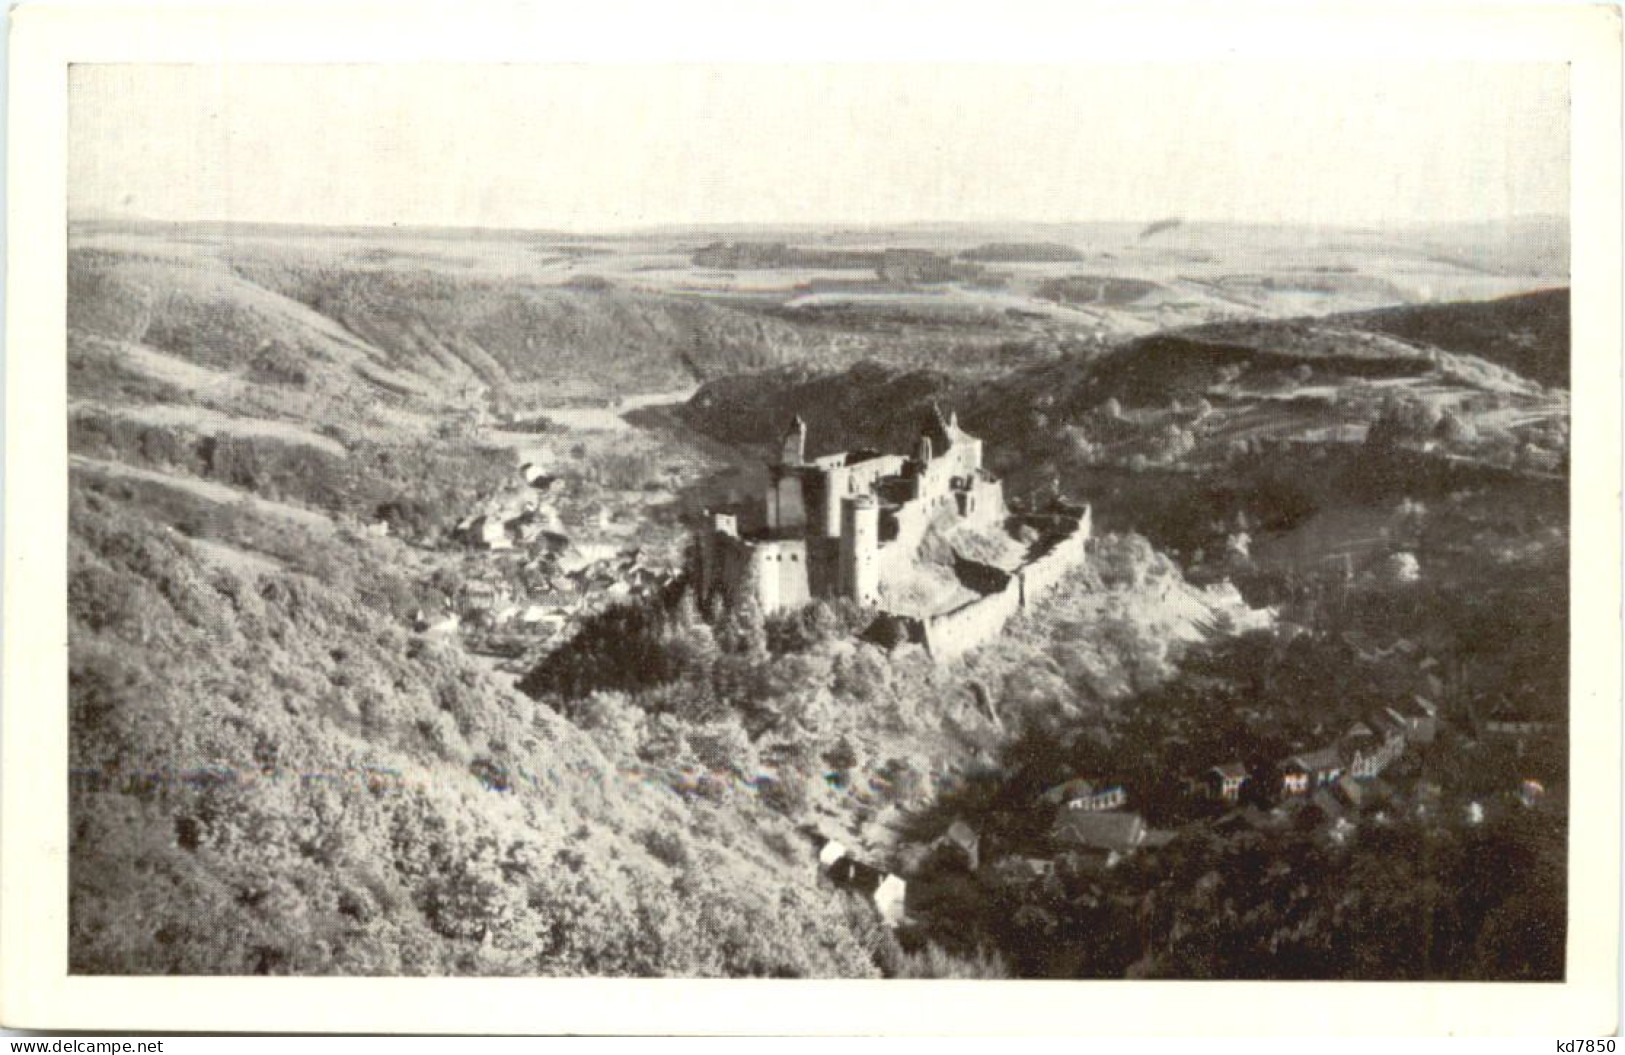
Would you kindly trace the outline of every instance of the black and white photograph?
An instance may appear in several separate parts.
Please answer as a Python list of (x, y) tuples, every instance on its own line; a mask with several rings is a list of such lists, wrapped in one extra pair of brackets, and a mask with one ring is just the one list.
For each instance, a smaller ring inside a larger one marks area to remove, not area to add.
[(73, 62), (65, 68), (65, 432), (66, 975), (1123, 981), (1564, 983), (1570, 976), (1573, 814), (1592, 790), (1573, 779), (1571, 433), (1576, 356), (1617, 362), (1617, 348), (1577, 348), (1573, 282), (1574, 96), (1570, 63), (1486, 57), (1013, 62)]

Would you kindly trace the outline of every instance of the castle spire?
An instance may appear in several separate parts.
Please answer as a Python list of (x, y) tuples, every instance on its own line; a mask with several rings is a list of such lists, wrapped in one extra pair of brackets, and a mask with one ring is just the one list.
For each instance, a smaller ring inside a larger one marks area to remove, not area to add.
[(800, 415), (796, 413), (781, 440), (780, 464), (788, 466), (805, 464), (805, 449), (807, 425)]

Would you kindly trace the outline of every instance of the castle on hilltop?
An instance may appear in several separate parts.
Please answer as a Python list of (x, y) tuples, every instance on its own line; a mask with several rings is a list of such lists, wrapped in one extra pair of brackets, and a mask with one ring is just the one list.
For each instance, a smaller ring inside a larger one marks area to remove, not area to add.
[(816, 598), (846, 598), (871, 606), (879, 604), (882, 580), (913, 556), (934, 516), (947, 510), (973, 526), (998, 526), (1006, 516), (1001, 482), (981, 466), (982, 442), (959, 429), (956, 416), (932, 407), (910, 457), (865, 450), (838, 453), (809, 461), (806, 457), (806, 423), (797, 415), (783, 437), (764, 500), (765, 524), (757, 530), (742, 534), (736, 513), (712, 513), (711, 529), (700, 547), (701, 595), (708, 599), (719, 591), (733, 603), (751, 594), (765, 612), (798, 606)]
[[(816, 599), (846, 598), (869, 607), (882, 607), (882, 585), (907, 571), (932, 525), (1003, 530), (1012, 519), (1005, 503), (1002, 482), (982, 466), (983, 442), (959, 428), (956, 414), (932, 406), (909, 456), (861, 449), (813, 459), (806, 458), (807, 424), (797, 415), (781, 438), (777, 461), (770, 466), (760, 525), (742, 531), (737, 512), (714, 512), (697, 548), (700, 599), (737, 604), (750, 597), (767, 613), (798, 607)], [(1067, 507), (1046, 516), (1018, 518), (1040, 536), (1027, 563), (1013, 570), (958, 560), (977, 596), (950, 611), (925, 615), (884, 614), (900, 626), (901, 633), (937, 653), (967, 647), (1001, 628), (1011, 613), (1026, 603), (1029, 587), (1049, 586), (1063, 568), (1079, 563), (1090, 528), (1088, 507)], [(975, 627), (962, 634), (953, 627)]]

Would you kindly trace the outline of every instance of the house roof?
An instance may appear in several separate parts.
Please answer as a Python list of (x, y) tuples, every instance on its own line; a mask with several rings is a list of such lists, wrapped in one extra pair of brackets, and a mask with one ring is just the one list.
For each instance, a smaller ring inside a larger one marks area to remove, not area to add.
[(1053, 863), (1044, 859), (1019, 856), (1006, 856), (995, 862), (993, 867), (996, 872), (1015, 874), (1031, 878), (1041, 878), (1053, 872)]
[(866, 894), (873, 894), (888, 875), (884, 871), (858, 861), (849, 856), (838, 859), (830, 868), (829, 876), (836, 884), (856, 890)]
[(1236, 779), (1243, 778), (1248, 775), (1245, 765), (1240, 762), (1229, 762), (1212, 767), (1208, 772), (1217, 774), (1228, 779)]
[(943, 838), (965, 849), (970, 850), (974, 849), (979, 842), (979, 834), (961, 819), (956, 819), (944, 833)]
[(1137, 814), (1073, 811), (1068, 811), (1056, 819), (1051, 834), (1058, 840), (1086, 847), (1104, 850), (1128, 850), (1138, 845), (1144, 837), (1143, 819)]
[(1298, 762), (1309, 772), (1316, 773), (1329, 771), (1341, 768), (1342, 760), (1337, 747), (1329, 746), (1294, 756), (1292, 760)]
[(1056, 804), (1068, 801), (1075, 798), (1092, 795), (1096, 789), (1092, 781), (1081, 778), (1075, 778), (1062, 783), (1047, 790), (1042, 796), (1042, 801)]

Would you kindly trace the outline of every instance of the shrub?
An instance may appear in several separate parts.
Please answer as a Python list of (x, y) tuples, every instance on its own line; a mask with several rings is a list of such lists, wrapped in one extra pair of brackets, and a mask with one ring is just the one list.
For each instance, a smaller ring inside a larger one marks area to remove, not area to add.
[(310, 379), (304, 357), (290, 350), (278, 342), (269, 342), (259, 349), (250, 360), (248, 366), (248, 378), (258, 382), (303, 387), (307, 385)]

